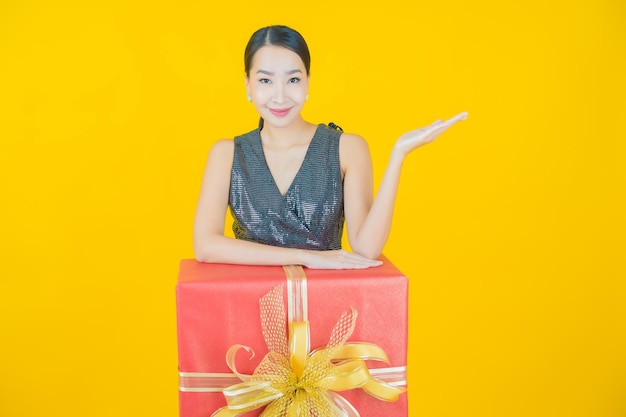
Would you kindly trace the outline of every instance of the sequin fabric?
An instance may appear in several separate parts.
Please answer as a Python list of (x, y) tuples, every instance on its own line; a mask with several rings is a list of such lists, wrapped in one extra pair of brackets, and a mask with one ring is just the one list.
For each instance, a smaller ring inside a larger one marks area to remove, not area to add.
[(234, 153), (229, 200), (229, 207), (234, 219), (232, 229), (236, 238), (276, 246), (305, 249), (320, 250), (340, 249), (344, 221), (343, 198), (343, 186), (339, 158), (339, 140), (341, 132), (319, 124), (309, 146), (302, 164), (292, 183), (284, 195), (281, 194), (271, 174), (263, 151), (259, 128), (234, 138)]

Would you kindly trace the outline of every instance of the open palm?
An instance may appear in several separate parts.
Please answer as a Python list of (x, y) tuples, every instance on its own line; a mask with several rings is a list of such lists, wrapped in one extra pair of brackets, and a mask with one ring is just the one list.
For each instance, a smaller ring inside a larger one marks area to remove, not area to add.
[(433, 141), (442, 133), (456, 123), (467, 118), (468, 112), (463, 112), (445, 121), (438, 120), (427, 126), (406, 133), (399, 137), (395, 144), (394, 151), (398, 152), (405, 155), (418, 148)]

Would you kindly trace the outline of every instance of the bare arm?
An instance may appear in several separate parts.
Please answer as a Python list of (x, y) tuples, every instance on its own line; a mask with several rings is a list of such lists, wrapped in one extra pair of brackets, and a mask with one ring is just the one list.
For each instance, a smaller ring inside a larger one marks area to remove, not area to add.
[(223, 140), (216, 143), (209, 154), (201, 189), (194, 222), (194, 250), (197, 261), (205, 262), (256, 265), (281, 265), (298, 264), (313, 268), (339, 269), (358, 268), (365, 268), (379, 265), (380, 261), (374, 261), (358, 255), (341, 250), (333, 251), (317, 251), (286, 248), (265, 245), (231, 238), (224, 235), (224, 223), (228, 202), (233, 155), (233, 142), (229, 140)]
[(375, 258), (379, 256), (389, 236), (397, 192), (402, 166), (405, 158), (412, 151), (435, 140), (438, 136), (454, 124), (467, 117), (467, 113), (462, 113), (446, 121), (437, 121), (426, 127), (409, 132), (403, 135), (397, 140), (375, 199), (372, 196), (372, 172), (369, 151), (365, 142), (357, 136), (347, 135), (342, 144), (341, 156), (345, 160), (344, 193), (346, 219), (350, 244), (354, 252), (368, 258)]

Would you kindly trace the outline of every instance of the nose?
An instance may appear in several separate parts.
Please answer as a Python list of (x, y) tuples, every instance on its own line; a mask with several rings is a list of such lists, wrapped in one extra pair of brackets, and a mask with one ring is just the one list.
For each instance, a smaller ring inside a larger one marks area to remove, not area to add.
[(274, 102), (279, 104), (284, 102), (285, 100), (285, 87), (279, 83), (275, 86), (275, 88), (273, 100)]

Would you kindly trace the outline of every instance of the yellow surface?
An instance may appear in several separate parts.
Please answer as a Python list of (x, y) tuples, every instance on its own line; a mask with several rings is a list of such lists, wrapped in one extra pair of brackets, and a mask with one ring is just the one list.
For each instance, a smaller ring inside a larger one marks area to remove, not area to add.
[(0, 224), (0, 416), (174, 416), (177, 412), (176, 339), (174, 289), (179, 259), (192, 257), (192, 218), (206, 154), (213, 141), (247, 131), (256, 125), (256, 113), (246, 100), (242, 74), (244, 45), (254, 28), (280, 22), (300, 29), (312, 49), (312, 87), (304, 116), (315, 122), (334, 122), (369, 139), (378, 183), (394, 139), (402, 132), (466, 109), (470, 118), (410, 158), (405, 167), (391, 239), (384, 253), (411, 277), (410, 402), (412, 416), (626, 416), (625, 188), (626, 4), (622, 1), (479, 1), (385, 2), (379, 5), (321, 0), (307, 3), (236, 2), (6, 1), (0, 2), (0, 186), (2, 213)]

